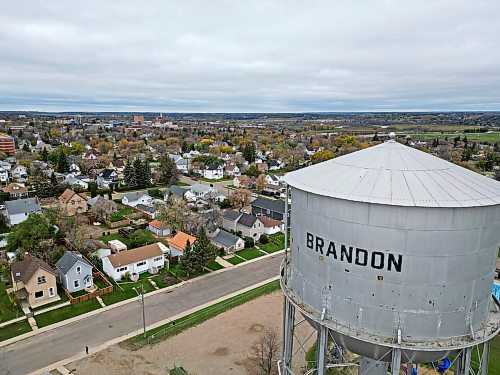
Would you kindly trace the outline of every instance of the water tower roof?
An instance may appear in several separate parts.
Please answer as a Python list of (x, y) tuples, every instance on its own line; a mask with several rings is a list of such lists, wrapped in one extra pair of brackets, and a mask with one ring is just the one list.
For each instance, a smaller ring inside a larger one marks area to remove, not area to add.
[(463, 207), (486, 206), (500, 204), (500, 182), (426, 153), (390, 140), (379, 145), (333, 159), (287, 174), (284, 179), (290, 186), (319, 195), (355, 201), (401, 206), (438, 207)]

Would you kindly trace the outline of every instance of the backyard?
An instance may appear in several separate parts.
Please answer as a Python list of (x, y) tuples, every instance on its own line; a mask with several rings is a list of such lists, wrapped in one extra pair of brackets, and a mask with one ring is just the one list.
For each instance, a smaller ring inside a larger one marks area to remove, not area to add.
[(134, 213), (135, 211), (130, 208), (126, 207), (124, 207), (110, 216), (109, 216), (108, 220), (111, 222), (116, 222), (124, 219), (126, 215), (129, 215)]
[(154, 243), (158, 242), (158, 240), (149, 230), (145, 229), (140, 229), (135, 231), (127, 238), (122, 235), (123, 234), (117, 233), (112, 233), (101, 237), (98, 239), (106, 243), (112, 240), (118, 240), (125, 244), (128, 249), (134, 248)]

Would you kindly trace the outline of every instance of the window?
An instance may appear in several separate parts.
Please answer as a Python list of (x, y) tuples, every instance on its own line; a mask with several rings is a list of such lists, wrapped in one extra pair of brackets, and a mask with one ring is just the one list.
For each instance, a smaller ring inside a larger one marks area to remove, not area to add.
[(143, 261), (136, 264), (137, 268), (138, 267), (142, 266), (146, 264), (146, 261)]
[(128, 268), (128, 266), (123, 267), (119, 268), (118, 267), (117, 272), (122, 272), (127, 270)]
[(35, 292), (35, 298), (42, 298), (44, 294), (42, 289), (41, 291), (39, 291)]
[(74, 287), (76, 288), (80, 287), (80, 285), (79, 280), (74, 280)]
[(53, 297), (55, 294), (55, 292), (53, 287), (50, 287), (49, 290), (49, 297)]
[(42, 276), (38, 277), (38, 284), (42, 284), (46, 282), (45, 276)]
[(77, 274), (81, 274), (81, 268), (79, 265), (76, 269)]
[(158, 257), (154, 258), (154, 260), (155, 262), (162, 261), (162, 257)]

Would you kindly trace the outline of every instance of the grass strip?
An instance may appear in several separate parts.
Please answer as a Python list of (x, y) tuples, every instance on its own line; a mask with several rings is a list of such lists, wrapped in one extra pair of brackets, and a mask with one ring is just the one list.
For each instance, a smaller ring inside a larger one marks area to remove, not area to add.
[(139, 349), (145, 346), (154, 344), (176, 335), (184, 331), (231, 309), (241, 305), (256, 298), (269, 294), (276, 291), (280, 288), (279, 281), (276, 280), (220, 302), (192, 313), (177, 320), (148, 331), (146, 340), (141, 333), (121, 343), (120, 346), (128, 349), (135, 350)]
[(245, 260), (239, 257), (235, 256), (232, 257), (225, 260), (234, 265), (235, 265), (246, 262), (245, 261)]
[(96, 299), (92, 299), (87, 301), (67, 306), (54, 310), (35, 316), (38, 328), (40, 328), (83, 314), (102, 307)]
[(3, 341), (11, 338), (31, 331), (32, 330), (30, 325), (27, 320), (23, 320), (23, 321), (16, 323), (11, 324), (0, 328), (0, 341)]

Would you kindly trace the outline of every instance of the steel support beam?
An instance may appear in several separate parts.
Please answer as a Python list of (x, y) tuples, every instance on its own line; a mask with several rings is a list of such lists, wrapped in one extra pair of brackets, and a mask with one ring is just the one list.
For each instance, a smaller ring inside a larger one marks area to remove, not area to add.
[(359, 363), (360, 367), (359, 368), (359, 375), (387, 375), (389, 364), (388, 362), (384, 362), (365, 357), (361, 357)]
[(323, 375), (326, 373), (327, 355), (328, 333), (328, 329), (322, 325), (318, 328), (317, 333), (316, 359), (317, 375)]
[(284, 339), (283, 353), (284, 375), (291, 375), (292, 373), (290, 370), (291, 366), (293, 350), (294, 324), (295, 326), (295, 307), (286, 297), (284, 302), (285, 306), (284, 325), (285, 332)]
[(470, 347), (463, 349), (456, 360), (455, 367), (454, 375), (469, 375), (470, 366), (471, 360), (471, 347)]
[(480, 370), (478, 375), (488, 375), (488, 365), (489, 359), (490, 345), (490, 341), (486, 341), (483, 345), (483, 349), (481, 361), (481, 365)]
[(396, 348), (392, 350), (391, 369), (391, 375), (398, 375), (400, 374), (401, 360), (401, 349), (396, 349)]

